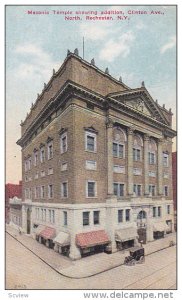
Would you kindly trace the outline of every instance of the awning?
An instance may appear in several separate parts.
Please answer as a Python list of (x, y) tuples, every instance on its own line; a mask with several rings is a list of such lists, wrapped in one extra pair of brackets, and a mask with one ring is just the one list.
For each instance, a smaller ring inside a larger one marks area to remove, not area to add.
[(42, 230), (43, 231), (46, 227), (45, 225), (40, 225), (42, 224), (38, 225), (38, 226), (34, 231), (38, 236)]
[(123, 241), (122, 242), (135, 239), (138, 237), (137, 230), (135, 227), (127, 227), (129, 228), (125, 228), (118, 230), (116, 230), (115, 235), (115, 237), (116, 241), (121, 241), (119, 242)]
[(169, 227), (166, 223), (162, 222), (157, 222), (159, 223), (155, 223), (153, 226), (153, 231), (156, 232), (157, 231), (162, 232), (170, 229), (169, 228)]
[(109, 238), (107, 234), (104, 230), (101, 230), (97, 231), (93, 231), (85, 233), (81, 233), (76, 235), (76, 242), (77, 246), (78, 246), (82, 248), (92, 247), (93, 246), (106, 244), (110, 242)]
[(61, 245), (62, 246), (66, 246), (70, 245), (70, 237), (68, 233), (63, 232), (59, 232), (59, 234), (55, 237), (53, 241), (56, 243)]
[(39, 235), (45, 239), (53, 239), (54, 238), (56, 234), (56, 230), (53, 228), (49, 227), (45, 227), (45, 229), (40, 232)]

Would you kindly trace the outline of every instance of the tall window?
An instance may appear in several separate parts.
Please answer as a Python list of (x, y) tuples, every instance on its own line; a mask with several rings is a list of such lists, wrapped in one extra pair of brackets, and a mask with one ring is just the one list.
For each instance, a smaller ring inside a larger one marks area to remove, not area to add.
[(34, 166), (37, 166), (38, 162), (38, 152), (37, 150), (34, 154)]
[(113, 142), (113, 156), (115, 157), (124, 158), (124, 145), (116, 142)]
[(30, 158), (28, 160), (28, 168), (30, 171), (32, 162), (31, 157)]
[(156, 207), (153, 207), (153, 217), (156, 217), (157, 213), (156, 215)]
[(55, 210), (49, 209), (49, 222), (54, 224), (55, 222)]
[(169, 193), (168, 186), (164, 186), (164, 196), (169, 196)]
[(122, 210), (118, 210), (118, 223), (122, 223), (123, 221), (123, 210), (121, 209)]
[(42, 164), (45, 160), (45, 151), (44, 146), (42, 149), (41, 147), (40, 154), (40, 160)]
[(83, 226), (85, 226), (89, 225), (89, 214), (91, 213), (87, 212), (83, 212)]
[(161, 217), (161, 206), (159, 206), (158, 209), (158, 217)]
[(67, 132), (66, 132), (62, 134), (60, 138), (60, 141), (61, 153), (65, 153), (66, 152), (68, 147), (67, 140)]
[(126, 212), (126, 222), (130, 221), (130, 209), (126, 209), (125, 214)]
[(63, 214), (64, 226), (67, 226), (68, 224), (67, 216), (67, 212), (65, 211), (63, 211)]
[(169, 163), (169, 155), (165, 153), (163, 153), (163, 165), (164, 167), (168, 167)]
[(113, 186), (114, 191), (114, 195), (118, 196), (116, 197), (120, 197), (124, 196), (124, 184), (120, 183), (114, 183)]
[(85, 132), (85, 150), (92, 152), (96, 152), (97, 151), (96, 142), (96, 134), (94, 133), (89, 132)]
[(135, 184), (133, 186), (133, 191), (136, 196), (141, 196), (141, 185)]
[(48, 186), (48, 196), (49, 198), (53, 198), (53, 185), (51, 184), (49, 185)]
[(140, 161), (141, 159), (141, 150), (139, 149), (133, 148), (133, 160), (136, 161)]
[(41, 186), (41, 198), (45, 198), (45, 186)]
[(35, 188), (35, 199), (39, 198), (39, 187), (37, 185)]
[(170, 214), (170, 205), (167, 205), (167, 214)]
[(148, 152), (148, 156), (149, 164), (152, 165), (156, 163), (155, 153), (153, 152)]
[(67, 198), (68, 196), (68, 183), (67, 182), (63, 182), (62, 185), (62, 197)]
[(54, 158), (53, 157), (53, 142), (52, 142), (48, 144), (48, 159)]
[(149, 185), (149, 194), (153, 196), (157, 195), (156, 194), (156, 189), (155, 185)]
[(94, 181), (87, 181), (87, 187), (86, 194), (87, 192), (87, 197), (96, 197), (97, 195), (96, 186), (96, 182)]
[(100, 224), (99, 223), (100, 215), (100, 211), (94, 211), (93, 214), (93, 219), (94, 225)]

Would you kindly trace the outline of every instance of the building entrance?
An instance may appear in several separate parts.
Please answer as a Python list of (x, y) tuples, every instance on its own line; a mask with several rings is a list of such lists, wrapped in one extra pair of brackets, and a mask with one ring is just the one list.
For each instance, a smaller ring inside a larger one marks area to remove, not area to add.
[(146, 232), (146, 218), (147, 220), (146, 212), (142, 210), (143, 211), (140, 211), (137, 217), (137, 231), (138, 237), (139, 235), (138, 241), (144, 243), (142, 244), (146, 244), (147, 237)]
[(27, 234), (30, 234), (31, 228), (31, 212), (29, 208), (27, 210)]

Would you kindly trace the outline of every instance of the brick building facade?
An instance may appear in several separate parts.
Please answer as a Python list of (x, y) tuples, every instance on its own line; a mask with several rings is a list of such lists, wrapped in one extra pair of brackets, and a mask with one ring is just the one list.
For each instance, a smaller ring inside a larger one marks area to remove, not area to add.
[(14, 197), (22, 198), (22, 181), (19, 181), (19, 184), (17, 184), (7, 183), (5, 186), (5, 219), (6, 223), (9, 223), (10, 221), (10, 199), (12, 199)]
[(40, 241), (63, 253), (68, 251), (70, 258), (76, 259), (91, 251), (100, 251), (109, 249), (113, 252), (136, 244), (140, 240), (147, 242), (164, 235), (173, 229), (174, 224), (172, 198), (172, 139), (176, 133), (171, 127), (172, 121), (172, 112), (162, 107), (152, 99), (143, 82), (140, 88), (132, 89), (126, 86), (121, 79), (117, 80), (110, 75), (107, 67), (105, 73), (95, 66), (94, 59), (89, 63), (80, 57), (76, 48), (74, 53), (68, 52), (67, 57), (58, 71), (53, 70), (53, 74), (49, 82), (45, 84), (41, 94), (37, 98), (26, 118), (21, 124), (22, 135), (17, 143), (22, 147), (22, 167), (23, 189), (22, 227), (24, 231), (33, 235)]

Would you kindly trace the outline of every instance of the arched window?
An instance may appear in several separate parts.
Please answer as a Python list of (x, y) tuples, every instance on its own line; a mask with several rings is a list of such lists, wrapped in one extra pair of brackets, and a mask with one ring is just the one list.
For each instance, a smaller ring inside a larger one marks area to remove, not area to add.
[(142, 155), (143, 140), (141, 136), (139, 134), (135, 134), (133, 138), (133, 160), (136, 161), (141, 161)]
[(137, 219), (146, 219), (146, 212), (142, 210), (143, 211), (140, 211), (137, 217)]
[(157, 145), (154, 139), (150, 139), (148, 145), (148, 160), (150, 165), (152, 165), (156, 163), (156, 157)]
[(113, 132), (113, 155), (114, 157), (125, 158), (125, 143), (127, 140), (126, 134), (124, 130), (119, 127), (114, 127)]

